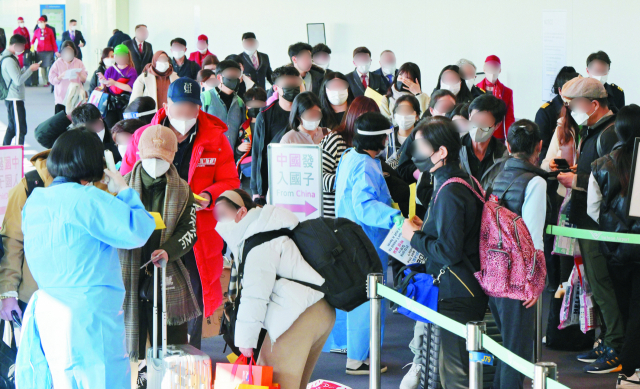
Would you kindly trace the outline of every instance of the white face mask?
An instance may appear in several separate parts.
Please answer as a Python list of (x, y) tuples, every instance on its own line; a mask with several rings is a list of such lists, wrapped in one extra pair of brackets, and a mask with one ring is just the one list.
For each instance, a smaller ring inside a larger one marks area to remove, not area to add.
[(589, 75), (589, 77), (595, 79), (599, 81), (603, 84), (607, 83), (608, 75), (605, 75), (599, 76)]
[(105, 130), (104, 127), (101, 131), (97, 132), (97, 134), (101, 140), (102, 141), (104, 141)]
[(368, 63), (357, 65), (357, 69), (359, 73), (364, 75), (368, 74), (369, 71), (371, 66), (371, 62), (368, 62)]
[(415, 115), (406, 115), (406, 116), (398, 114), (394, 114), (394, 119), (399, 128), (399, 129), (404, 131), (409, 129), (413, 127), (415, 123), (416, 120)]
[[(223, 217), (225, 218), (221, 218), (217, 221), (216, 228), (215, 226), (216, 231), (223, 231), (227, 230), (234, 224), (236, 224), (235, 219), (235, 217)], [(236, 217), (240, 211), (243, 208), (241, 208), (236, 212)]]
[(348, 89), (344, 89), (339, 91), (331, 90), (326, 90), (327, 97), (329, 101), (332, 105), (338, 106), (343, 104), (347, 101), (348, 97)]
[(385, 76), (386, 75), (395, 75), (396, 67), (395, 63), (393, 64), (387, 64), (381, 65), (382, 70)]
[(175, 59), (180, 59), (184, 57), (185, 55), (185, 51), (172, 51), (173, 54)]
[(495, 73), (497, 74), (486, 73), (485, 76), (488, 81), (493, 84), (494, 83), (497, 81), (499, 74)]
[(198, 51), (202, 54), (203, 54), (207, 53), (208, 49), (206, 48), (205, 48)]
[(169, 109), (167, 109), (166, 112), (170, 122), (173, 127), (177, 131), (181, 134), (184, 135), (196, 124), (197, 118), (187, 119), (179, 119), (171, 117), (169, 113)]
[(471, 90), (472, 88), (475, 84), (475, 77), (474, 79), (470, 79), (466, 80), (465, 81), (466, 84), (468, 89)]
[(162, 73), (169, 69), (169, 63), (164, 61), (157, 61), (156, 64), (155, 68), (158, 72)]
[(257, 50), (259, 46), (258, 42), (256, 40), (255, 46), (249, 48), (245, 48), (244, 51), (246, 54), (250, 56), (254, 54)]
[(45, 24), (43, 23), (38, 23), (38, 27), (41, 29), (44, 29), (45, 28)]
[(480, 128), (470, 123), (470, 128), (469, 132), (471, 139), (477, 143), (482, 143), (490, 139), (495, 129), (494, 127), (486, 128)]
[(16, 51), (15, 54), (17, 56), (22, 55), (20, 54), (24, 53), (25, 50), (24, 49), (20, 51)]
[(18, 23), (19, 27), (23, 28), (25, 24), (22, 22), (20, 22)]
[(71, 62), (74, 58), (74, 53), (73, 53), (66, 51), (62, 53), (62, 59), (67, 62)]
[(317, 129), (319, 125), (321, 120), (312, 121), (308, 121), (303, 118), (301, 118), (303, 128), (308, 131), (313, 131)]
[(441, 89), (445, 89), (450, 91), (455, 95), (457, 95), (459, 92), (461, 88), (461, 82), (451, 85), (441, 82)]
[(69, 29), (69, 31), (75, 32), (76, 30), (76, 26), (70, 26)]
[(214, 89), (217, 85), (212, 84), (208, 83), (204, 83), (204, 86), (203, 84), (204, 91), (208, 91)]
[(329, 62), (323, 64), (317, 63), (314, 62), (315, 65), (323, 69), (323, 70), (327, 70), (329, 66)]
[(111, 67), (114, 63), (114, 58), (104, 58), (103, 61), (104, 64), (106, 68), (107, 68)]
[(577, 110), (571, 110), (571, 115), (578, 125), (583, 126), (581, 125), (586, 125), (589, 118), (595, 111), (590, 114)]
[(147, 159), (141, 159), (142, 166), (146, 173), (151, 177), (155, 179), (162, 176), (168, 171), (170, 167), (170, 163), (164, 160), (156, 158), (151, 158)]
[(117, 147), (120, 155), (121, 155), (122, 158), (124, 158), (127, 149), (127, 145), (118, 145)]

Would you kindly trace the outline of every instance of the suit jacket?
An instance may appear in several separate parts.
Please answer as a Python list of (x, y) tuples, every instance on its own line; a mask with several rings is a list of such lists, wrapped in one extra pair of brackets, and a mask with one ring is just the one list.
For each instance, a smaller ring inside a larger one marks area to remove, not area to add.
[[(82, 54), (81, 49), (79, 46), (80, 43), (83, 43), (83, 45), (86, 45), (86, 42), (81, 32), (81, 31), (76, 30), (75, 33), (73, 42), (76, 46), (77, 50), (76, 58), (82, 60)], [(62, 35), (62, 42), (69, 40), (71, 40), (70, 37), (70, 31), (65, 31)]]
[[(378, 69), (372, 72), (382, 77), (386, 85), (387, 90), (391, 84), (388, 79), (386, 75), (384, 75), (381, 68)], [(395, 74), (396, 76), (398, 73), (398, 69), (396, 69)], [(385, 92), (386, 94), (386, 91)]]
[[(362, 81), (356, 69), (354, 71), (346, 75), (348, 81), (351, 89), (354, 95), (354, 97), (363, 96), (365, 92), (365, 89), (362, 83)], [(383, 95), (385, 95), (387, 91), (388, 87), (384, 80), (382, 76), (369, 71), (369, 82), (368, 86), (372, 89)]]
[(244, 74), (248, 75), (257, 85), (265, 89), (266, 89), (266, 81), (268, 80), (271, 85), (271, 77), (272, 71), (268, 55), (257, 51), (259, 66), (256, 70), (251, 59), (247, 54), (243, 52), (240, 56), (242, 60), (242, 64), (244, 69)]
[(134, 66), (138, 74), (142, 74), (142, 71), (145, 66), (151, 62), (153, 56), (153, 52), (152, 45), (145, 41), (143, 44), (143, 53), (140, 52), (137, 44), (133, 38), (122, 43), (129, 49), (134, 63)]

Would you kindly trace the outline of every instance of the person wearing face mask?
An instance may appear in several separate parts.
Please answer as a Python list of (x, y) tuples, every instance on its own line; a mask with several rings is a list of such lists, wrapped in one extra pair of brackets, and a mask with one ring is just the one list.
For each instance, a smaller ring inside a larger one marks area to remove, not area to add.
[(471, 61), (467, 59), (461, 58), (456, 64), (467, 88), (471, 93), (472, 99), (473, 99), (487, 92), (484, 89), (480, 88), (476, 85), (476, 75), (477, 69), (475, 64)]
[[(481, 219), (483, 204), (474, 193), (482, 191), (469, 175), (460, 168), (460, 157), (461, 143), (455, 127), (449, 118), (437, 117), (420, 123), (415, 130), (417, 153), (430, 161), (429, 171), (433, 178), (434, 194), (430, 200), (424, 221), (416, 217), (403, 221), (402, 236), (410, 242), (412, 247), (430, 259), (425, 270), (439, 280), (438, 312), (462, 324), (482, 320), (486, 312), (488, 299), (473, 274), (480, 269), (479, 246)], [(439, 376), (447, 389), (469, 388), (468, 357), (464, 339), (448, 331), (440, 331)], [(421, 368), (414, 363), (412, 369), (403, 380), (403, 388), (417, 387)], [(474, 188), (474, 192), (463, 185), (456, 182), (443, 186), (446, 181), (453, 178), (462, 180)], [(420, 349), (422, 341), (417, 335), (423, 331), (416, 331), (411, 349)], [(426, 324), (417, 322), (418, 330)]]
[(60, 47), (61, 57), (55, 61), (49, 72), (49, 82), (54, 85), (55, 107), (55, 114), (65, 109), (64, 102), (67, 91), (71, 83), (84, 84), (87, 77), (87, 72), (83, 63), (80, 59), (75, 57), (76, 48), (74, 43), (70, 41), (64, 41)]
[(216, 78), (218, 86), (205, 92), (201, 93), (202, 107), (203, 111), (220, 119), (227, 125), (227, 130), (225, 133), (231, 147), (235, 150), (239, 144), (239, 135), (242, 125), (247, 121), (246, 106), (243, 100), (238, 96), (237, 92), (240, 82), (241, 70), (240, 66), (237, 62), (229, 60), (224, 60), (218, 64), (216, 71)]
[[(21, 17), (17, 18), (18, 26), (13, 32), (13, 35), (21, 35), (25, 37), (27, 41), (25, 48), (25, 52), (27, 53), (30, 52), (30, 34), (29, 30), (25, 26), (24, 19)], [(21, 53), (21, 54), (17, 56), (19, 60), (20, 64), (20, 69), (25, 65), (24, 58), (26, 53)], [(2, 50), (3, 52), (6, 48), (6, 40), (5, 43)], [(29, 66), (31, 62), (28, 64)]]
[(423, 116), (429, 117), (442, 116), (446, 116), (452, 111), (456, 104), (456, 98), (455, 93), (451, 91), (446, 89), (436, 89), (432, 94), (429, 103), (428, 109)]
[(24, 52), (27, 41), (24, 36), (16, 34), (11, 37), (9, 41), (9, 45), (2, 53), (0, 57), (0, 75), (8, 88), (8, 92), (5, 102), (8, 121), (4, 139), (3, 145), (10, 145), (14, 137), (18, 134), (18, 139), (17, 144), (24, 145), (24, 138), (27, 132), (26, 114), (24, 102), (25, 96), (25, 81), (39, 68), (39, 64), (33, 64), (26, 68), (21, 68), (17, 56)]
[[(391, 123), (379, 112), (366, 112), (355, 120), (355, 132), (353, 140), (354, 148), (347, 150), (341, 159), (337, 170), (335, 192), (343, 194), (336, 197), (336, 217), (346, 218), (360, 225), (375, 247), (380, 258), (385, 280), (388, 266), (388, 255), (379, 248), (391, 228), (395, 225), (400, 225), (404, 220), (399, 210), (392, 208), (392, 199), (383, 174), (381, 163), (377, 157), (385, 150), (388, 137), (392, 132)], [(347, 356), (346, 373), (350, 375), (369, 375), (369, 301), (346, 314), (346, 320), (349, 331), (345, 329), (347, 342)], [(384, 336), (384, 327), (385, 315), (383, 310), (382, 317), (382, 333)], [(382, 373), (386, 372), (387, 366), (381, 366)]]
[(219, 86), (220, 84), (215, 75), (215, 70), (203, 69), (198, 72), (197, 80), (201, 88), (201, 97), (203, 101), (203, 111), (211, 104), (211, 95), (205, 96), (204, 92), (211, 90)]
[(157, 111), (155, 99), (151, 97), (147, 96), (142, 96), (132, 100), (123, 113), (123, 119), (138, 119), (142, 121), (146, 124), (150, 124), (154, 116)]
[(151, 63), (154, 52), (151, 44), (146, 41), (148, 37), (148, 31), (147, 26), (143, 24), (140, 24), (135, 27), (135, 34), (134, 39), (127, 40), (123, 43), (128, 49), (131, 54), (132, 60), (137, 74), (141, 74), (144, 68), (147, 64)]
[(77, 22), (74, 18), (69, 21), (69, 26), (68, 30), (63, 32), (62, 37), (62, 41), (70, 41), (74, 43), (77, 49), (76, 58), (82, 60), (82, 53), (81, 48), (85, 46), (86, 42), (81, 31), (77, 30)]
[[(201, 348), (202, 332), (202, 318), (211, 316), (222, 301), (223, 297), (220, 282), (223, 260), (222, 255), (223, 241), (214, 229), (216, 222), (212, 211), (216, 199), (222, 192), (240, 187), (240, 183), (234, 160), (233, 152), (224, 134), (227, 128), (221, 120), (200, 110), (200, 88), (196, 81), (188, 78), (179, 78), (170, 85), (167, 104), (158, 110), (151, 122), (151, 126), (159, 124), (172, 130), (176, 136), (178, 143), (177, 151), (172, 162), (181, 178), (189, 183), (191, 190), (205, 200), (196, 200), (198, 209), (196, 223), (198, 239), (193, 249), (181, 257), (189, 273), (190, 281), (203, 315), (189, 322), (189, 343), (197, 348)], [(128, 146), (119, 171), (125, 175), (131, 171), (140, 157), (138, 150), (139, 140), (147, 125), (135, 131)]]
[(320, 107), (320, 102), (316, 95), (310, 92), (303, 92), (294, 99), (289, 119), (289, 123), (288, 130), (282, 138), (279, 143), (284, 144), (319, 144), (329, 131), (325, 128), (319, 126), (322, 119), (322, 111)]
[(356, 67), (354, 71), (348, 74), (347, 77), (353, 93), (355, 97), (363, 96), (367, 88), (370, 88), (383, 95), (387, 92), (387, 83), (381, 75), (369, 72), (372, 63), (370, 50), (365, 47), (357, 47), (353, 52), (353, 63)]
[(394, 128), (393, 137), (393, 141), (389, 143), (386, 152), (387, 160), (393, 156), (398, 157), (399, 151), (406, 140), (410, 137), (415, 125), (420, 118), (420, 114), (421, 114), (419, 102), (415, 96), (409, 95), (405, 95), (398, 98), (395, 105), (393, 114), (396, 125)]
[(246, 357), (253, 357), (256, 349), (260, 349), (257, 365), (273, 367), (273, 378), (284, 389), (306, 388), (308, 384), (325, 342), (335, 321), (335, 310), (324, 300), (324, 294), (309, 287), (285, 279), (299, 280), (314, 285), (322, 285), (325, 281), (305, 260), (291, 238), (283, 237), (267, 241), (243, 254), (247, 240), (259, 233), (272, 232), (283, 228), (294, 229), (299, 223), (298, 218), (290, 211), (283, 208), (267, 205), (262, 208), (256, 205), (245, 191), (238, 189), (224, 192), (216, 201), (215, 214), (219, 222), (216, 228), (227, 244), (234, 258), (229, 289), (230, 301), (239, 302), (234, 337), (235, 344)]
[(459, 133), (461, 138), (469, 131), (469, 103), (462, 104), (457, 104), (451, 112), (446, 116), (451, 118), (457, 129)]
[(455, 97), (456, 103), (470, 103), (476, 96), (481, 94), (479, 87), (477, 95), (474, 95), (469, 89), (467, 84), (463, 78), (460, 68), (456, 65), (449, 65), (444, 67), (439, 76), (437, 85), (434, 89), (434, 91), (442, 89), (451, 91)]
[(101, 59), (99, 63), (98, 67), (92, 76), (89, 87), (89, 91), (93, 91), (100, 85), (99, 80), (98, 74), (104, 74), (108, 68), (112, 66), (115, 62), (114, 58), (114, 51), (112, 47), (107, 47), (102, 50)]
[(276, 100), (262, 110), (257, 118), (253, 132), (251, 174), (251, 190), (254, 200), (263, 205), (268, 189), (268, 172), (267, 153), (268, 143), (279, 143), (288, 128), (290, 114), (295, 97), (301, 92), (302, 79), (298, 70), (294, 67), (285, 65), (274, 70), (272, 74), (272, 80), (274, 91), (278, 96)]
[(266, 83), (267, 79), (270, 83), (273, 79), (272, 72), (268, 55), (258, 51), (259, 43), (254, 32), (247, 32), (242, 35), (242, 40), (243, 52), (239, 54), (241, 65), (243, 66), (243, 70), (257, 85), (266, 90)]
[(133, 85), (138, 77), (130, 52), (126, 45), (122, 44), (114, 48), (114, 58), (115, 64), (107, 69), (104, 74), (98, 73), (98, 78), (100, 83), (109, 96), (105, 118), (108, 125), (111, 126), (123, 119), (123, 112), (130, 102), (130, 95), (133, 89)]
[(122, 157), (107, 125), (101, 115), (99, 110), (93, 104), (81, 104), (71, 112), (71, 129), (79, 127), (85, 127), (95, 132), (103, 143), (104, 149), (112, 152), (114, 158), (114, 162), (117, 163), (121, 161)]
[(502, 123), (500, 123), (496, 131), (494, 131), (494, 136), (504, 142), (507, 137), (508, 130), (515, 120), (513, 102), (513, 91), (498, 80), (499, 75), (501, 72), (501, 63), (500, 58), (494, 55), (491, 55), (486, 58), (484, 66), (485, 77), (477, 86), (500, 99), (506, 104), (507, 110), (505, 117)]
[(45, 84), (44, 87), (48, 87), (49, 85), (48, 69), (53, 65), (54, 59), (54, 53), (57, 57), (58, 51), (54, 30), (48, 26), (44, 17), (40, 17), (38, 20), (37, 27), (34, 32), (31, 43), (36, 49), (39, 58), (42, 62), (40, 66), (42, 79)]
[[(139, 119), (125, 119), (115, 124), (110, 130), (112, 139), (116, 145), (120, 155), (123, 156), (126, 154), (126, 150), (131, 138), (136, 131), (147, 124), (149, 124)], [(116, 168), (119, 168), (120, 163), (116, 163)]]
[(396, 100), (403, 95), (412, 95), (416, 97), (420, 104), (420, 108), (421, 112), (426, 112), (429, 106), (430, 98), (427, 93), (422, 93), (421, 88), (421, 74), (420, 69), (416, 63), (407, 62), (402, 65), (393, 79), (392, 84), (388, 87), (379, 103), (380, 111), (384, 115), (395, 125), (396, 125), (393, 113)]
[[(24, 251), (31, 273), (39, 288), (32, 296), (24, 314), (20, 345), (16, 362), (16, 384), (22, 387), (61, 387), (123, 388), (131, 386), (130, 365), (124, 342), (125, 324), (122, 313), (125, 291), (117, 249), (131, 250), (143, 246), (155, 229), (155, 220), (145, 209), (138, 194), (128, 186), (119, 173), (105, 169), (102, 143), (95, 133), (80, 128), (65, 133), (57, 140), (47, 159), (47, 169), (53, 180), (48, 187), (34, 189), (22, 212), (22, 223), (24, 234)], [(100, 181), (107, 181), (110, 194), (93, 186)], [(74, 365), (74, 374), (69, 374), (68, 367)]]
[(619, 86), (615, 84), (607, 82), (611, 61), (608, 55), (603, 51), (598, 51), (589, 55), (586, 61), (587, 69), (587, 73), (590, 78), (594, 78), (603, 83), (608, 95), (609, 108), (615, 113), (620, 109), (625, 106), (625, 95), (623, 89)]
[[(592, 171), (592, 163), (598, 159), (610, 154), (618, 140), (615, 129), (616, 116), (608, 106), (608, 95), (603, 83), (593, 78), (573, 78), (562, 87), (562, 97), (567, 100), (571, 116), (577, 125), (582, 127), (580, 133), (580, 140), (577, 151), (579, 155), (575, 172), (561, 173), (557, 176), (558, 182), (567, 189), (571, 188), (571, 206), (569, 214), (569, 221), (581, 229), (598, 230), (599, 226), (588, 214), (587, 202), (588, 198), (589, 178)], [(587, 353), (578, 355), (578, 360), (589, 363), (583, 370), (589, 373), (603, 373), (614, 371), (620, 364), (619, 354), (624, 342), (624, 323), (616, 298), (614, 285), (607, 266), (607, 259), (603, 253), (598, 241), (582, 239), (578, 239), (586, 276), (592, 289), (593, 296), (606, 326), (606, 331), (598, 345)]]
[(331, 49), (327, 45), (323, 43), (317, 43), (313, 48), (311, 53), (312, 59), (313, 64), (323, 69), (327, 73), (333, 71), (329, 69), (331, 53), (332, 53)]
[(202, 34), (197, 37), (197, 51), (193, 52), (189, 55), (189, 60), (194, 62), (198, 64), (198, 66), (203, 67), (202, 62), (204, 58), (210, 55), (213, 55), (208, 49), (209, 44), (207, 35)]
[(251, 171), (251, 167), (252, 155), (251, 157), (253, 135), (258, 114), (266, 105), (267, 95), (265, 90), (255, 85), (251, 89), (247, 90), (245, 97), (245, 101), (247, 105), (247, 119), (241, 127), (238, 139), (238, 145), (235, 151), (236, 164), (240, 178), (242, 190), (250, 191)]
[(167, 102), (167, 94), (170, 84), (180, 77), (174, 71), (169, 57), (167, 53), (163, 51), (157, 51), (154, 55), (151, 63), (146, 65), (142, 73), (137, 78), (134, 83), (131, 94), (130, 102), (141, 96), (148, 96), (154, 99), (156, 103), (156, 107), (160, 107)]
[(325, 73), (324, 69), (312, 64), (312, 46), (303, 42), (299, 42), (289, 46), (288, 50), (288, 54), (292, 64), (299, 72), (304, 82), (304, 90), (311, 92), (318, 96), (320, 92), (320, 87)]
[[(145, 359), (147, 338), (153, 336), (153, 266), (161, 267), (162, 262), (166, 263), (167, 280), (171, 280), (171, 288), (167, 288), (167, 344), (188, 344), (188, 321), (202, 314), (192, 288), (188, 271), (181, 259), (185, 254), (191, 251), (196, 241), (196, 203), (188, 183), (180, 177), (175, 167), (172, 163), (177, 149), (177, 138), (171, 129), (158, 125), (151, 125), (143, 131), (138, 143), (140, 159), (124, 179), (128, 186), (137, 192), (145, 209), (149, 212), (158, 212), (166, 226), (165, 230), (154, 230), (150, 237), (139, 250), (118, 250), (126, 292), (123, 308), (126, 332), (126, 344), (130, 362), (136, 362)], [(140, 363), (138, 370), (138, 387), (144, 386), (146, 379), (146, 363)], [(162, 312), (157, 310), (158, 322), (162, 321)], [(158, 331), (158, 343), (162, 342), (162, 333)]]
[(326, 71), (321, 87), (320, 85), (319, 97), (322, 109), (322, 119), (321, 126), (331, 129), (335, 128), (341, 123), (345, 113), (354, 99), (353, 93), (352, 93), (347, 79), (342, 73), (330, 71)]
[(196, 62), (187, 59), (186, 54), (187, 48), (186, 41), (182, 38), (175, 38), (170, 42), (172, 56), (173, 54), (172, 63), (173, 68), (179, 77), (187, 77), (195, 80), (200, 67)]
[(385, 50), (381, 53), (379, 62), (380, 68), (372, 72), (381, 76), (385, 82), (387, 89), (393, 84), (393, 79), (397, 76), (398, 70), (396, 67), (396, 58), (394, 53), (390, 50)]
[[(229, 60), (238, 63), (240, 67), (241, 73), (239, 80), (239, 84), (238, 88), (236, 92), (240, 98), (244, 100), (244, 95), (246, 91), (252, 88), (255, 84), (253, 80), (245, 73), (245, 69), (243, 63), (242, 57), (235, 54), (231, 54), (226, 57), (225, 60)], [(272, 89), (269, 90), (272, 92)]]

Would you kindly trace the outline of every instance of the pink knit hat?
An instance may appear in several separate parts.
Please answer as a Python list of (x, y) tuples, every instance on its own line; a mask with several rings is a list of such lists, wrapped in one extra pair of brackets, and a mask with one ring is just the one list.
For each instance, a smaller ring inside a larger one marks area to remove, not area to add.
[(147, 159), (156, 158), (164, 160), (169, 163), (173, 163), (174, 156), (177, 151), (177, 140), (176, 136), (172, 130), (161, 125), (153, 125), (145, 129), (140, 137), (138, 145), (139, 154), (141, 159)]

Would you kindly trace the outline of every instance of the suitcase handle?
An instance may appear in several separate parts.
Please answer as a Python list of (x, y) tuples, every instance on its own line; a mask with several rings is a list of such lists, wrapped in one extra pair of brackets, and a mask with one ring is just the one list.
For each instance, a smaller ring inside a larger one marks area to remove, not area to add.
[[(161, 264), (162, 288), (161, 292), (162, 300), (162, 347), (163, 357), (166, 352), (167, 346), (167, 312), (166, 289), (166, 268), (167, 264), (166, 261), (162, 261)], [(157, 304), (158, 298), (158, 267), (154, 265), (154, 291), (153, 314), (153, 339), (152, 343), (153, 347), (153, 357), (158, 359), (157, 344), (157, 340), (158, 322), (157, 324), (158, 308)]]

